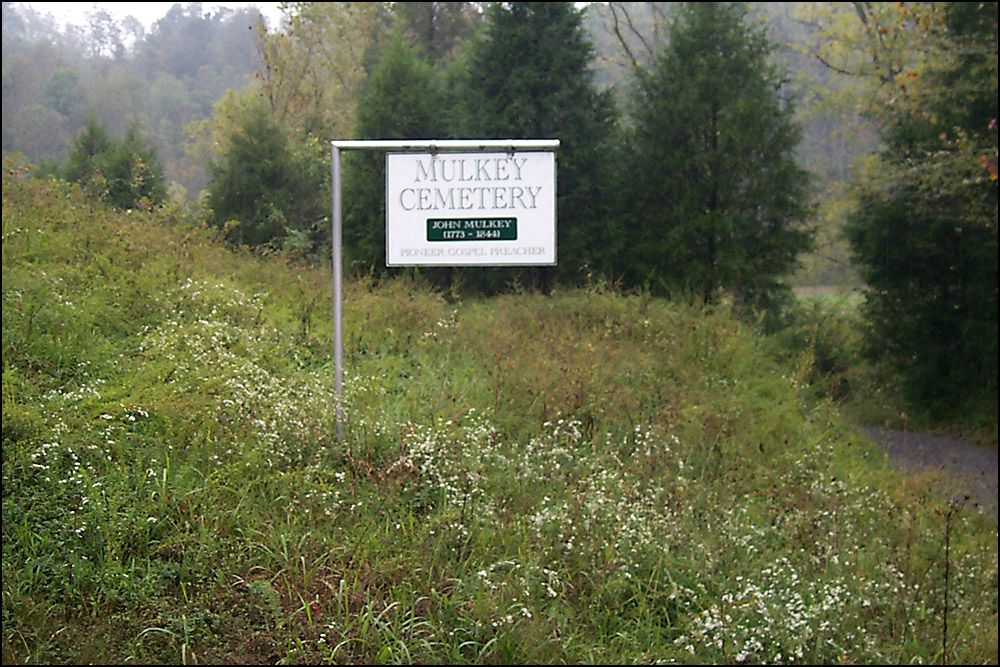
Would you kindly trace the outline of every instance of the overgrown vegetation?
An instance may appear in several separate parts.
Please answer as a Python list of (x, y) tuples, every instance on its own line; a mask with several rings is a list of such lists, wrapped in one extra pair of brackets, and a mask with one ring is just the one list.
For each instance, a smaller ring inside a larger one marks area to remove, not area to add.
[(809, 386), (814, 356), (775, 360), (772, 345), (719, 306), (692, 305), (592, 288), (452, 302), (408, 279), (349, 283), (346, 296), (347, 384), (345, 441), (335, 441), (327, 272), (226, 249), (209, 229), (184, 223), (174, 211), (114, 213), (62, 182), (28, 180), (8, 163), (3, 183), (3, 662), (15, 662), (727, 662), (816, 663), (997, 662), (997, 536), (995, 520), (940, 500), (941, 479), (899, 476)]
[[(861, 310), (864, 300), (859, 290), (805, 290), (799, 289), (770, 336), (780, 354), (788, 358), (805, 354), (808, 371), (805, 381), (812, 396), (818, 400), (832, 400), (851, 423), (904, 429), (919, 428), (930, 430), (947, 429), (940, 421), (936, 423), (919, 414), (909, 415), (901, 392), (899, 380), (891, 368), (868, 359), (865, 354), (865, 323)], [(995, 421), (990, 422), (991, 414), (977, 414), (978, 425), (971, 421), (960, 430), (962, 435), (977, 441), (996, 443)]]
[[(601, 8), (637, 86), (601, 90), (585, 12), (568, 3), (286, 3), (282, 29), (267, 30), (251, 10), (204, 15), (199, 5), (175, 6), (149, 35), (94, 9), (87, 40), (4, 3), (4, 148), (69, 160), (38, 169), (80, 184), (28, 179), (20, 161), (4, 164), (3, 202), (3, 662), (715, 662), (995, 662), (997, 658), (997, 535), (995, 518), (946, 500), (963, 491), (938, 477), (900, 477), (847, 423), (921, 425), (937, 417), (996, 444), (996, 3), (816, 3), (797, 6), (798, 23), (774, 4), (707, 3), (674, 7), (613, 2)], [(413, 270), (393, 278), (381, 269), (383, 156), (370, 153), (345, 162), (345, 238), (348, 245), (346, 438), (334, 438), (328, 272), (301, 259), (325, 257), (329, 241), (329, 138), (559, 137), (559, 267)], [(829, 93), (809, 103), (822, 125), (797, 158), (821, 176), (820, 242), (847, 259), (837, 232), (847, 218), (868, 301), (788, 304), (784, 281), (809, 243), (805, 173), (791, 160), (798, 136), (790, 100), (809, 91)], [(812, 87), (784, 79), (795, 41), (825, 68)], [(877, 123), (886, 145), (849, 188), (851, 157), (873, 144)], [(168, 205), (158, 161), (139, 134), (140, 121), (152, 130), (172, 181)], [(829, 119), (854, 114), (845, 124), (871, 136), (841, 143)], [(784, 29), (783, 49), (773, 63), (770, 40)], [(202, 194), (189, 204), (181, 181)], [(71, 147), (89, 106), (94, 115)]]

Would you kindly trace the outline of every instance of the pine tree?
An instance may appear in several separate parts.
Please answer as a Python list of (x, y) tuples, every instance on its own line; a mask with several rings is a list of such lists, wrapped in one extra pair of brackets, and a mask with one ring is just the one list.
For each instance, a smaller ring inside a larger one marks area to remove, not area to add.
[(145, 144), (139, 133), (138, 126), (134, 123), (129, 126), (122, 141), (116, 144), (108, 154), (105, 163), (105, 174), (107, 181), (106, 200), (114, 206), (121, 208), (147, 208), (151, 205), (162, 203), (166, 196), (162, 169), (156, 152)]
[(225, 230), (228, 240), (240, 244), (289, 248), (306, 255), (319, 253), (325, 256), (329, 237), (330, 189), (328, 147), (326, 143), (308, 135), (302, 137), (278, 122), (265, 100), (251, 94), (242, 98), (235, 96), (226, 99), (225, 110), (216, 110), (222, 122), (220, 133), (224, 138), (221, 159), (209, 165), (208, 205), (211, 211), (211, 223)]
[[(434, 71), (414, 46), (408, 45), (400, 34), (391, 37), (358, 103), (356, 136), (360, 139), (416, 139), (441, 137), (445, 131), (441, 110), (442, 98)], [(363, 270), (384, 271), (385, 264), (385, 156), (382, 152), (366, 152), (347, 154), (344, 171), (344, 246), (348, 261)]]
[(675, 12), (667, 46), (659, 52), (651, 68), (639, 74), (627, 177), (630, 182), (628, 244), (622, 271), (628, 284), (646, 286), (656, 293), (687, 293), (712, 302), (722, 290), (731, 292), (742, 304), (765, 305), (781, 288), (780, 277), (792, 269), (798, 254), (809, 248), (809, 235), (800, 226), (807, 212), (807, 175), (796, 163), (793, 154), (801, 133), (793, 122), (791, 106), (780, 95), (780, 75), (768, 61), (772, 49), (761, 27), (751, 25), (742, 3), (687, 3)]
[[(583, 29), (581, 12), (568, 2), (532, 2), (496, 3), (489, 8), (484, 33), (470, 43), (470, 52), (455, 62), (462, 74), (452, 77), (451, 101), (457, 112), (452, 129), (459, 136), (478, 138), (556, 138), (562, 142), (557, 152), (558, 277), (573, 283), (582, 279), (587, 270), (601, 272), (609, 266), (613, 252), (606, 185), (611, 171), (608, 150), (613, 124), (611, 96), (597, 92), (590, 67), (593, 52)], [(477, 271), (478, 276), (487, 276), (488, 289), (500, 289), (504, 280), (534, 281), (540, 273), (511, 270)]]
[(63, 172), (64, 178), (69, 181), (79, 183), (85, 191), (92, 195), (103, 197), (107, 189), (102, 162), (107, 154), (111, 151), (113, 145), (103, 125), (92, 115), (87, 118), (84, 128), (75, 140)]
[(283, 130), (271, 118), (267, 107), (255, 99), (243, 112), (236, 125), (229, 130), (227, 143), (228, 149), (220, 162), (209, 165), (210, 178), (208, 202), (214, 224), (225, 229), (229, 239), (237, 243), (252, 245), (259, 245), (276, 242), (286, 234), (290, 166), (288, 140)]
[(90, 117), (75, 142), (62, 173), (67, 180), (80, 183), (84, 190), (118, 208), (145, 208), (162, 203), (166, 196), (163, 171), (155, 151), (143, 142), (136, 123), (131, 124), (121, 143), (109, 138), (103, 126), (94, 117)]

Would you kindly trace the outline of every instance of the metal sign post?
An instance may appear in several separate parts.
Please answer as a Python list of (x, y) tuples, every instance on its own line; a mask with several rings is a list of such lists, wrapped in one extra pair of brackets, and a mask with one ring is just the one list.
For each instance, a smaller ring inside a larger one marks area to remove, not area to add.
[[(560, 143), (558, 139), (484, 139), (480, 140), (364, 140), (331, 142), (332, 172), (332, 260), (334, 303), (334, 350), (335, 372), (336, 428), (338, 442), (343, 443), (343, 348), (342, 303), (342, 207), (340, 150), (369, 150), (415, 152), (469, 152), (502, 151), (513, 154), (515, 150), (526, 151), (543, 151), (557, 149)], [(500, 240), (507, 240), (503, 234), (509, 227), (505, 226), (503, 230), (497, 229)], [(522, 203), (529, 194), (522, 192), (520, 198)], [(554, 263), (554, 247), (553, 256), (549, 264)], [(482, 220), (474, 223), (483, 226)], [(501, 225), (494, 221), (493, 226)]]
[(340, 149), (334, 141), (332, 148), (332, 261), (334, 304), (334, 337), (336, 428), (338, 443), (343, 443), (343, 342), (342, 309), (342, 221)]

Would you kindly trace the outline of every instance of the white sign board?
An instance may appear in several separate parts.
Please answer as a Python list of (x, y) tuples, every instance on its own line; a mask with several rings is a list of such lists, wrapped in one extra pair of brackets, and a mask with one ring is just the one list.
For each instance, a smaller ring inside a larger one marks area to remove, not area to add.
[(556, 177), (554, 152), (492, 152), (458, 153), (387, 153), (386, 200), (386, 266), (430, 265), (449, 266), (480, 265), (554, 265), (556, 261)]

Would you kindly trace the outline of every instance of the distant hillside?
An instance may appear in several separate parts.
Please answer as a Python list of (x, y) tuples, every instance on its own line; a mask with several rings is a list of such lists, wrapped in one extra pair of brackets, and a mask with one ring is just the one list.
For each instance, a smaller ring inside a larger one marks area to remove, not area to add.
[(26, 6), (4, 2), (3, 7), (3, 156), (21, 152), (32, 162), (64, 161), (73, 140), (91, 113), (115, 136), (122, 135), (130, 123), (137, 121), (144, 136), (156, 147), (171, 180), (182, 184), (194, 196), (205, 184), (205, 165), (196, 163), (184, 152), (186, 123), (210, 118), (214, 104), (231, 88), (246, 87), (259, 67), (255, 28), (262, 19), (255, 8), (203, 10), (201, 3), (176, 4), (147, 33), (138, 22), (116, 22), (110, 15), (97, 12), (89, 25), (62, 30), (50, 20)]

